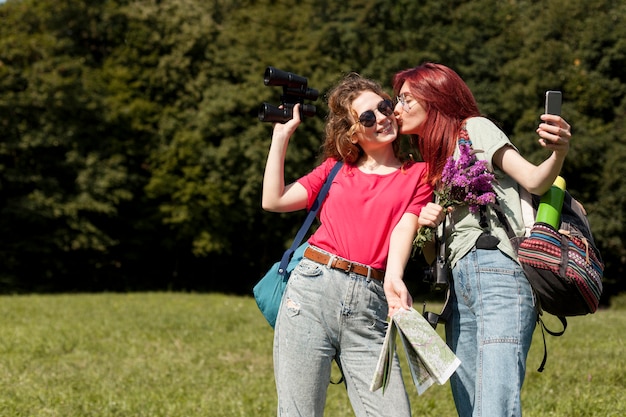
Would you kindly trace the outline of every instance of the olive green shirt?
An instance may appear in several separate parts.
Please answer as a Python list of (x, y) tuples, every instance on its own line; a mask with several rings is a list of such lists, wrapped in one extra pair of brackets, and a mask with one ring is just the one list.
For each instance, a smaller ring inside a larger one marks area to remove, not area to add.
[[(483, 159), (488, 161), (488, 169), (495, 174), (494, 189), (499, 204), (513, 230), (517, 236), (523, 236), (524, 230), (518, 185), (514, 180), (500, 169), (492, 164), (493, 157), (496, 152), (505, 146), (509, 146), (517, 150), (506, 135), (491, 121), (482, 117), (475, 117), (467, 120), (466, 127), (474, 150), (479, 152), (475, 155), (479, 160)], [(453, 211), (446, 217), (446, 239), (449, 264), (451, 268), (474, 247), (476, 241), (483, 231), (479, 223), (480, 219), (480, 213), (473, 214), (469, 212), (469, 206), (455, 206)], [(506, 232), (499, 221), (493, 208), (489, 207), (486, 211), (486, 216), (488, 223), (488, 231), (499, 239), (498, 249), (513, 259), (517, 260), (517, 256), (510, 242)], [(453, 157), (458, 158), (460, 154), (458, 146)], [(439, 227), (440, 236), (443, 227)]]

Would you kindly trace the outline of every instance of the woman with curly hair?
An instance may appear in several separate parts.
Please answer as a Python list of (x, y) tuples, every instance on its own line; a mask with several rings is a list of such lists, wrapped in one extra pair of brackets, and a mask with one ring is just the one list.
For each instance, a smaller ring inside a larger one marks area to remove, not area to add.
[(385, 336), (389, 309), (409, 308), (413, 301), (402, 278), (410, 253), (421, 208), (432, 199), (432, 187), (426, 183), (426, 164), (400, 159), (397, 141), (398, 132), (393, 103), (379, 84), (351, 73), (330, 91), (322, 162), (309, 173), (291, 184), (284, 185), (284, 161), (289, 141), (300, 121), (298, 104), (293, 109), (293, 120), (274, 126), (264, 177), (262, 204), (266, 211), (285, 212), (310, 208), (327, 175), (337, 161), (345, 162), (333, 181), (319, 214), (320, 226), (310, 238), (303, 259), (291, 274), (277, 318), (274, 340), (274, 357), (279, 416), (323, 416), (332, 360), (336, 361), (342, 371), (352, 407), (357, 416), (411, 416), (410, 407), (396, 356), (390, 381), (383, 397), (381, 389), (372, 393), (369, 388)]

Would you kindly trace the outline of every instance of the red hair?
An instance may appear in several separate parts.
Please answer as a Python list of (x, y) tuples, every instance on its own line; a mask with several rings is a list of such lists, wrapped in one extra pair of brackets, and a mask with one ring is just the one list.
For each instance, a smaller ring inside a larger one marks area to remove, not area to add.
[(417, 67), (398, 72), (393, 79), (394, 92), (398, 94), (403, 85), (406, 84), (412, 97), (419, 102), (426, 112), (426, 118), (423, 124), (422, 135), (410, 135), (413, 142), (417, 147), (423, 159), (428, 165), (427, 181), (433, 185), (440, 179), (447, 158), (453, 154), (456, 146), (461, 125), (466, 118), (480, 116), (477, 103), (470, 89), (457, 73), (444, 65), (433, 63), (425, 63)]

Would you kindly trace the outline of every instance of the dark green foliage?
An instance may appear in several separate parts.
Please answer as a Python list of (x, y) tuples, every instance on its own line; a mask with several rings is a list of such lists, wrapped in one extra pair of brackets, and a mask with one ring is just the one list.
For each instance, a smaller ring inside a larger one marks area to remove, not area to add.
[(573, 195), (585, 202), (607, 265), (606, 277), (611, 293), (624, 289), (619, 279), (624, 265), (625, 170), (626, 56), (626, 4), (611, 0), (477, 1), (350, 0), (346, 2), (266, 0), (102, 0), (12, 0), (0, 5), (0, 238), (0, 291), (127, 290), (161, 288), (246, 292), (288, 245), (305, 213), (273, 214), (260, 209), (261, 182), (272, 128), (256, 119), (261, 102), (280, 103), (281, 88), (263, 86), (263, 71), (270, 65), (308, 77), (310, 87), (320, 90), (316, 118), (307, 118), (292, 139), (287, 158), (286, 175), (288, 182), (309, 171), (318, 162), (328, 89), (351, 70), (375, 78), (389, 90), (394, 72), (430, 60), (444, 63), (457, 70), (473, 90), (483, 113), (498, 122), (526, 157), (537, 163), (548, 155), (537, 145), (535, 132), (547, 88), (564, 91), (563, 115), (573, 126), (572, 146), (563, 174)]

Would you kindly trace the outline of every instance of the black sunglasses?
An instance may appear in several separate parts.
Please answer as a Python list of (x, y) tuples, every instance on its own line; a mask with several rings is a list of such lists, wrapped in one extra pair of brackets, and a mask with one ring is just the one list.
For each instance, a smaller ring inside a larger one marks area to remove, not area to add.
[[(373, 110), (367, 110), (360, 115), (358, 121), (365, 127), (372, 127), (376, 122), (376, 116)], [(382, 114), (387, 117), (392, 115), (394, 111), (394, 106), (392, 100), (386, 99), (379, 102), (377, 106), (377, 110)]]

